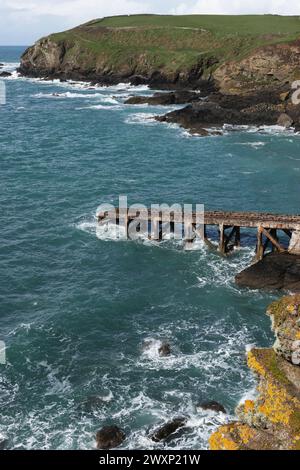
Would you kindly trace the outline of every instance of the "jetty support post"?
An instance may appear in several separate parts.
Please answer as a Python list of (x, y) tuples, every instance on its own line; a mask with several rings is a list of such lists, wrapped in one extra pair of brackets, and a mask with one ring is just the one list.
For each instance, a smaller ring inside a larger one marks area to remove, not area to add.
[(258, 228), (257, 234), (257, 238), (256, 255), (256, 261), (261, 261), (263, 258), (264, 253), (263, 238), (263, 229), (260, 225)]
[(225, 227), (224, 223), (223, 223), (219, 225), (219, 250), (221, 254), (225, 255), (226, 253), (226, 248), (225, 231)]
[(241, 244), (241, 230), (239, 226), (236, 226), (235, 229), (235, 247), (240, 248)]
[(300, 230), (296, 230), (292, 232), (291, 238), (288, 250), (290, 254), (293, 254), (300, 255)]

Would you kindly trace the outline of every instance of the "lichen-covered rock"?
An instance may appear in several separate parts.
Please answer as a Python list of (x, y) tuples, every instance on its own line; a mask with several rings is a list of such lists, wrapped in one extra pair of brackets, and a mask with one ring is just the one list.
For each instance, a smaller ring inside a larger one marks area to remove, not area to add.
[(277, 302), (274, 302), (269, 308), (267, 312), (270, 316), (272, 320), (272, 328), (276, 337), (276, 341), (274, 345), (274, 348), (277, 354), (295, 365), (300, 365), (300, 295), (292, 296), (285, 297)]
[(210, 437), (210, 446), (212, 450), (300, 450), (300, 369), (298, 360), (300, 331), (300, 295), (283, 298), (270, 306), (267, 312), (272, 319), (272, 325), (277, 339), (273, 349), (252, 349), (248, 354), (248, 366), (258, 377), (257, 397), (253, 400), (247, 400), (236, 408), (236, 414), (239, 421), (220, 428)]

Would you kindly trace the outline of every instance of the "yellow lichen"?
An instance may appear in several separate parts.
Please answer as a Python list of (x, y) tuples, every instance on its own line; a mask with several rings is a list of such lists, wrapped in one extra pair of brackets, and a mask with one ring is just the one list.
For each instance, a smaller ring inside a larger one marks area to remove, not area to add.
[(255, 405), (254, 401), (252, 400), (246, 400), (244, 404), (244, 412), (247, 413), (254, 411)]
[(298, 400), (289, 396), (285, 389), (274, 384), (270, 382), (266, 382), (268, 384), (260, 385), (259, 390), (263, 399), (263, 403), (258, 407), (258, 411), (267, 417), (269, 421), (275, 424), (280, 423), (285, 425), (289, 425), (291, 416), (293, 415), (296, 406), (300, 406)]
[(209, 441), (210, 449), (214, 451), (232, 451), (239, 450), (239, 447), (237, 443), (230, 436), (230, 432), (232, 428), (229, 426), (223, 426), (217, 431), (213, 434), (210, 437)]
[(265, 378), (266, 372), (264, 368), (257, 360), (252, 350), (248, 354), (248, 366), (257, 373)]
[(291, 305), (288, 305), (286, 309), (288, 313), (292, 314), (293, 313), (295, 309), (295, 305), (293, 304), (289, 304)]
[(255, 436), (255, 432), (249, 427), (246, 425), (241, 425), (238, 430), (239, 432), (240, 437), (242, 441), (245, 445), (248, 444), (251, 439)]

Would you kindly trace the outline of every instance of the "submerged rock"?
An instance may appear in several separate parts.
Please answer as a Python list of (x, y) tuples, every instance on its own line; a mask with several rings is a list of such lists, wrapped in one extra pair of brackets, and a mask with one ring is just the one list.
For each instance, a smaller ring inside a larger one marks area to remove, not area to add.
[(266, 256), (260, 261), (249, 267), (236, 276), (235, 281), (241, 287), (247, 287), (253, 289), (280, 289), (289, 290), (292, 292), (300, 292), (300, 256), (286, 253), (273, 253)]
[(112, 449), (118, 447), (123, 443), (126, 438), (125, 433), (121, 429), (116, 426), (106, 426), (96, 433), (96, 441), (97, 449), (107, 450)]
[(168, 439), (185, 426), (187, 422), (187, 419), (183, 417), (179, 417), (167, 423), (160, 428), (153, 432), (150, 437), (154, 442), (160, 442)]
[(160, 347), (158, 351), (161, 358), (162, 357), (166, 357), (171, 355), (171, 348), (170, 344), (166, 343), (163, 343)]
[(149, 356), (156, 357), (158, 356), (163, 357), (167, 357), (171, 355), (171, 347), (169, 343), (154, 339), (148, 339), (143, 342), (142, 347), (143, 352), (147, 354)]
[(106, 405), (108, 400), (107, 400), (102, 397), (96, 395), (92, 395), (92, 396), (87, 397), (83, 402), (79, 404), (78, 409), (80, 412), (85, 413), (92, 413), (102, 408)]
[(10, 72), (4, 71), (2, 72), (0, 72), (0, 77), (7, 78), (5, 77), (10, 77), (12, 74)]
[(207, 401), (209, 402), (204, 402), (197, 405), (197, 409), (208, 410), (214, 411), (214, 412), (218, 413), (222, 413), (226, 414), (227, 413), (226, 410), (223, 405), (215, 401)]

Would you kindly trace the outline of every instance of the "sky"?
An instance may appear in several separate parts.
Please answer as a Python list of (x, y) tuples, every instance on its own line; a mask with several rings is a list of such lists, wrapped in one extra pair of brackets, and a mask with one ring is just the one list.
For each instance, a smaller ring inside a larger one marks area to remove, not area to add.
[(51, 33), (64, 30), (93, 19), (111, 15), (140, 13), (175, 14), (261, 14), (268, 13), (286, 15), (300, 15), (300, 4), (298, 0), (177, 0), (97, 0), (0, 0), (0, 45), (30, 45), (41, 37)]

